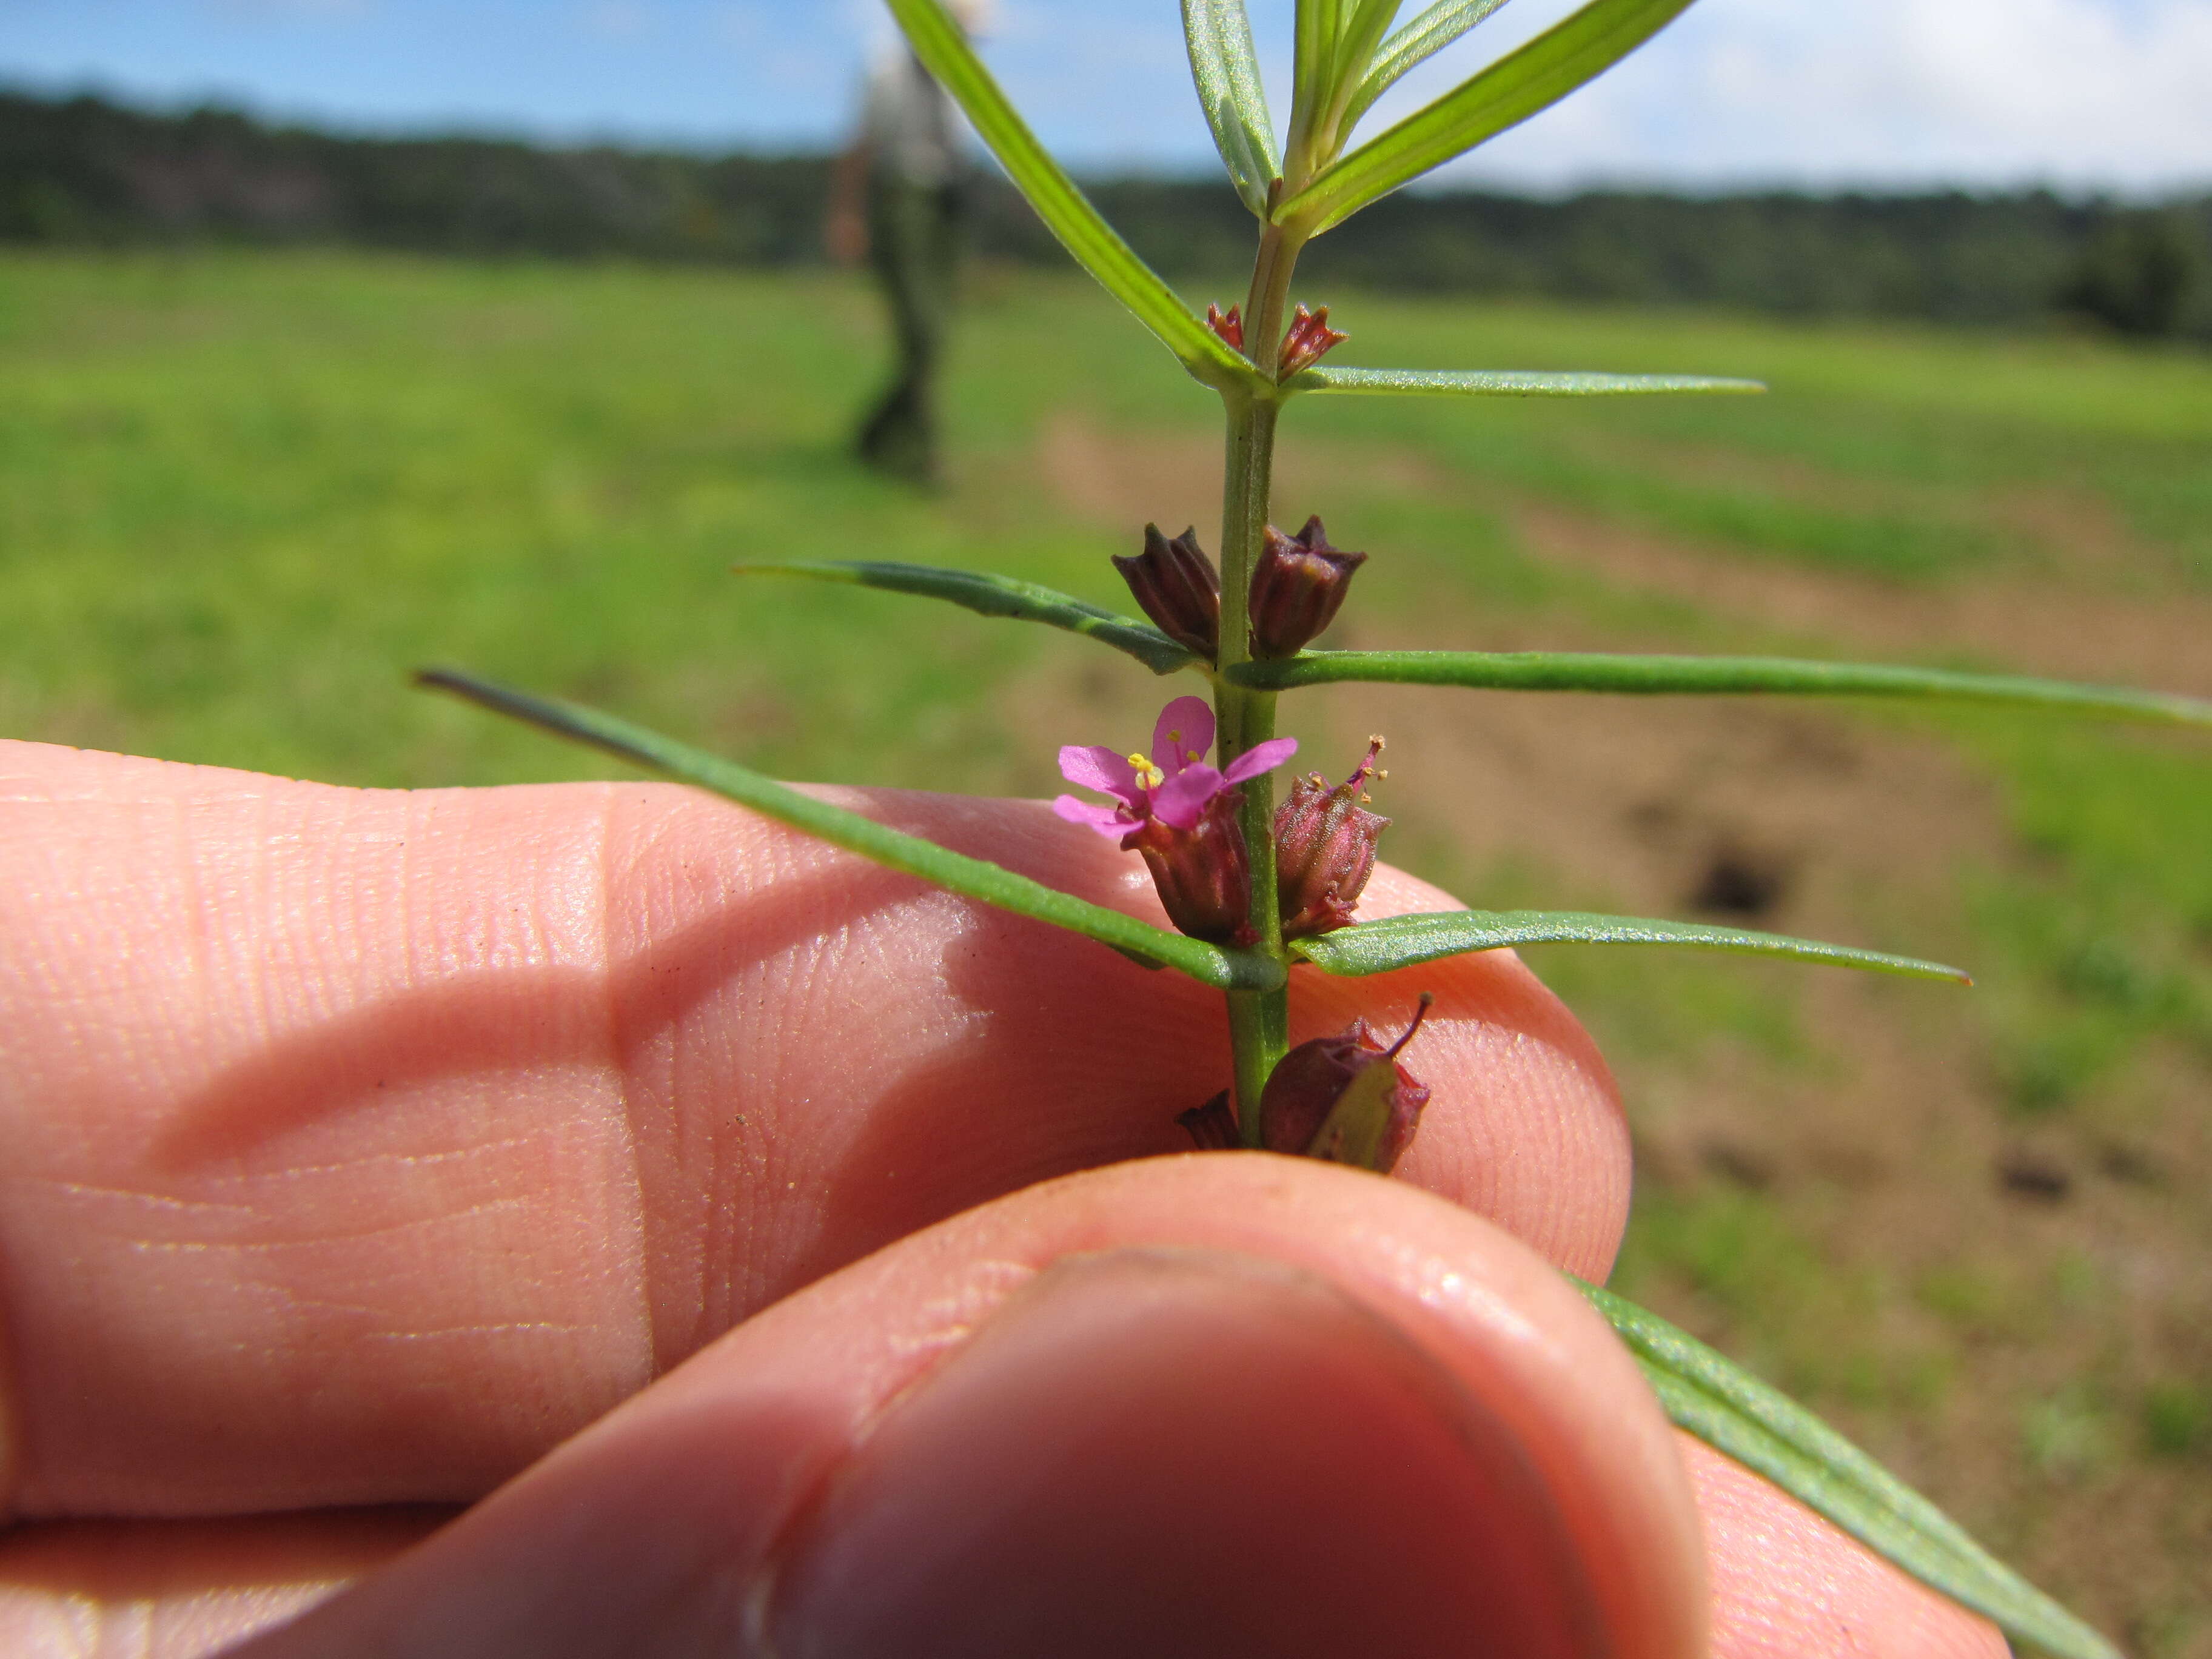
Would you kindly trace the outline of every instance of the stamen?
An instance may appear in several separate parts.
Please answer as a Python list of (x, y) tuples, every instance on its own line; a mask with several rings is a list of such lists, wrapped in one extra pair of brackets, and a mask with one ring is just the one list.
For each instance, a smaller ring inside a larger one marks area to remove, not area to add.
[(1384, 745), (1384, 739), (1379, 736), (1370, 736), (1368, 752), (1340, 788), (1346, 793), (1358, 793), (1358, 797), (1363, 803), (1368, 799), (1363, 787), (1370, 777), (1387, 778), (1389, 773), (1376, 769), (1376, 760)]

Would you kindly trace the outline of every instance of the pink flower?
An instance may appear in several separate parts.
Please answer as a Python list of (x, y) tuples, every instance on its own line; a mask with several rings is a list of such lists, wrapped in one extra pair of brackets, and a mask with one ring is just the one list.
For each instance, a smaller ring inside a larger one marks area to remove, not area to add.
[(1204, 757), (1213, 744), (1216, 720), (1206, 702), (1194, 696), (1170, 701), (1156, 722), (1151, 754), (1122, 755), (1104, 745), (1067, 745), (1060, 750), (1060, 768), (1069, 782), (1115, 797), (1116, 804), (1109, 806), (1063, 793), (1054, 801), (1054, 811), (1064, 820), (1085, 826), (1128, 848), (1148, 822), (1187, 833), (1196, 830), (1213, 800), (1224, 792), (1285, 762), (1297, 750), (1295, 738), (1279, 738), (1256, 744), (1222, 770), (1206, 763)]

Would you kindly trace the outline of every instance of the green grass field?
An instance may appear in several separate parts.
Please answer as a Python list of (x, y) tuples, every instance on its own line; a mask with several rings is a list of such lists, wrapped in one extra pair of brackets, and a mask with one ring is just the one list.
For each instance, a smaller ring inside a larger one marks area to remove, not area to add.
[[(1057, 744), (1142, 736), (1161, 688), (1139, 669), (1084, 642), (875, 594), (732, 578), (739, 557), (887, 557), (997, 568), (1126, 609), (1106, 555), (1131, 549), (1146, 519), (1213, 541), (1218, 459), (1211, 400), (1096, 292), (1074, 282), (979, 273), (949, 392), (954, 483), (925, 498), (854, 471), (842, 438), (882, 365), (872, 296), (847, 281), (351, 258), (0, 258), (0, 733), (368, 784), (426, 785), (605, 775), (606, 763), (405, 687), (410, 665), (444, 661), (603, 705), (795, 778), (1048, 793)], [(2033, 1575), (2153, 1659), (2212, 1656), (2212, 741), (1979, 713), (1346, 690), (1303, 693), (1283, 721), (1332, 767), (1370, 729), (1392, 738), (1389, 854), (1479, 902), (1721, 915), (1962, 963), (1981, 982), (1965, 994), (1794, 968), (1559, 949), (1533, 958), (1607, 1042), (1632, 1108), (1642, 1155), (1637, 1215), (1618, 1283), (1809, 1398)], [(2212, 695), (2212, 361), (2077, 340), (1328, 296), (1354, 362), (1751, 374), (1774, 385), (1765, 399), (1468, 405), (1305, 399), (1287, 417), (1277, 510), (1373, 554), (1340, 643), (1792, 652), (2030, 670)]]

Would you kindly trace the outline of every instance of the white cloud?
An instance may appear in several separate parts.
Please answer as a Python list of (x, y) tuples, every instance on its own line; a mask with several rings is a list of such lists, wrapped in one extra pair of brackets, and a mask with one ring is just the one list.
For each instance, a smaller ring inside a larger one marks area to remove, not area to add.
[(2149, 190), (2212, 179), (2212, 0), (1866, 0), (1845, 9), (1819, 0), (1707, 0), (1634, 61), (1460, 167), (1460, 174), (1558, 184), (1592, 175), (1723, 182), (1786, 179), (1825, 183), (2030, 182)]
[[(1907, 185), (1954, 182), (2150, 190), (2212, 182), (2212, 0), (1703, 0), (1650, 46), (1598, 82), (1449, 170), (1455, 179), (1554, 187), (1602, 179), (1696, 185), (1780, 182)], [(1197, 163), (1211, 153), (1189, 93), (1174, 8), (1164, 0), (1007, 0), (988, 53), (1042, 135), (1083, 165)], [(1414, 73), (1370, 119), (1372, 132), (1571, 11), (1578, 0), (1516, 0), (1456, 46)], [(1285, 113), (1290, 0), (1250, 0), (1276, 116)]]

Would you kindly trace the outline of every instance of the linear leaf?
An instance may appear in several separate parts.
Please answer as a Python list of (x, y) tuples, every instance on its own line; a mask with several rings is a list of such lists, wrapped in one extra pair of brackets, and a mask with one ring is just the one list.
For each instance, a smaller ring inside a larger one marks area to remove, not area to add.
[(1035, 621), (1099, 640), (1132, 656), (1160, 675), (1202, 664), (1194, 653), (1145, 623), (1125, 617), (1038, 585), (991, 574), (890, 562), (749, 562), (732, 567), (736, 574), (786, 575), (843, 583), (941, 599), (984, 616)]
[(1290, 130), (1283, 137), (1283, 166), (1286, 175), (1312, 176), (1319, 125), (1328, 100), (1333, 71), (1336, 67), (1336, 43), (1343, 33), (1343, 0), (1297, 0), (1291, 15), (1291, 68), (1290, 71)]
[(1414, 67), (1458, 39), (1503, 6), (1506, 0), (1439, 0), (1383, 41), (1346, 108), (1345, 130), (1348, 131), (1387, 88)]
[(1972, 983), (1966, 973), (1946, 965), (1838, 945), (1717, 926), (1571, 912), (1463, 910), (1413, 914), (1377, 919), (1297, 941), (1290, 949), (1331, 975), (1361, 976), (1462, 954), (1511, 946), (1560, 943), (1683, 946), (1783, 957), (1903, 975)]
[(1498, 370), (1454, 371), (1332, 368), (1308, 369), (1283, 384), (1287, 391), (1367, 395), (1571, 397), (1686, 393), (1756, 393), (1766, 389), (1761, 381), (1720, 377)]
[(1342, 0), (1294, 0), (1293, 123), (1293, 145), (1320, 113), (1326, 101), (1342, 30)]
[(1352, 9), (1345, 18), (1332, 78), (1333, 94), (1327, 125), (1330, 146), (1338, 149), (1350, 132), (1353, 118), (1347, 112), (1358, 88), (1398, 11), (1402, 0), (1352, 0)]
[(1618, 1295), (1569, 1277), (1627, 1345), (1673, 1423), (1771, 1481), (1902, 1569), (1997, 1624), (2008, 1635), (2064, 1659), (2121, 1659), (2115, 1646), (1982, 1549), (1958, 1524), (1808, 1411), (1671, 1324)]
[(1260, 386), (1257, 370), (1212, 331), (1106, 222), (1027, 127), (939, 0), (886, 0), (919, 59), (956, 99), (1018, 189), (1075, 259), (1149, 328), (1197, 377), (1211, 385)]
[(1248, 663), (1227, 671), (1236, 683), (1273, 690), (1344, 681), (1431, 684), (1515, 690), (1561, 690), (1638, 695), (1779, 695), (1929, 697), (2031, 707), (2147, 722), (2212, 726), (2212, 701), (2130, 689), (2084, 686), (2035, 678), (1896, 666), (1758, 657), (1711, 657), (1564, 653), (1309, 652), (1292, 658)]
[(1591, 3), (1423, 109), (1328, 167), (1273, 210), (1273, 221), (1316, 235), (1378, 198), (1541, 111), (1609, 68), (1686, 8), (1691, 0), (1591, 0)]
[(1257, 952), (1225, 951), (1061, 892), (998, 865), (964, 855), (816, 799), (749, 769), (597, 711), (514, 690), (453, 671), (432, 670), (419, 673), (416, 681), (714, 792), (813, 836), (967, 896), (1087, 936), (1147, 963), (1172, 967), (1206, 984), (1223, 988), (1263, 989), (1282, 983), (1281, 967)]
[(1188, 55), (1197, 93), (1218, 151), (1239, 196), (1255, 216), (1266, 219), (1269, 185), (1280, 174), (1281, 166), (1244, 0), (1183, 0), (1182, 9)]

